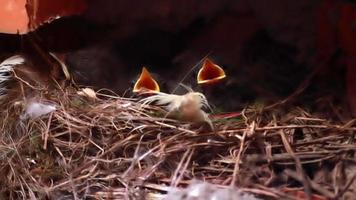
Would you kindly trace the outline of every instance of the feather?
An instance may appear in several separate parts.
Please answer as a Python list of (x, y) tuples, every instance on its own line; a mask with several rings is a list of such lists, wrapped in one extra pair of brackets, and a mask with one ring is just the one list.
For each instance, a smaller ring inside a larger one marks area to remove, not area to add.
[(241, 189), (233, 187), (222, 187), (218, 185), (205, 182), (196, 180), (193, 180), (188, 187), (183, 189), (174, 187), (169, 187), (168, 193), (164, 200), (183, 200), (187, 199), (202, 200), (214, 200), (218, 199), (223, 200), (262, 200), (258, 198), (251, 194), (246, 192)]
[(182, 101), (182, 96), (172, 94), (168, 94), (160, 92), (152, 96), (147, 97), (141, 100), (140, 103), (142, 103), (142, 105), (154, 104), (155, 105), (164, 107), (168, 112), (178, 109)]
[(62, 71), (65, 76), (66, 80), (70, 80), (71, 78), (71, 76), (67, 66), (61, 59), (57, 57), (54, 53), (50, 52), (49, 54), (58, 62), (61, 67)]
[(155, 105), (164, 107), (167, 111), (171, 111), (178, 110), (182, 105), (191, 103), (192, 104), (199, 109), (204, 108), (210, 108), (206, 98), (203, 94), (196, 92), (189, 92), (184, 95), (167, 94), (162, 92), (160, 92), (152, 96), (146, 97), (139, 102), (143, 105), (153, 104)]
[(0, 62), (0, 67), (7, 66), (14, 66), (22, 64), (26, 61), (25, 60), (22, 56), (18, 55), (14, 55), (16, 56), (13, 56), (9, 58), (8, 58), (1, 63)]
[(144, 98), (138, 102), (144, 106), (150, 104), (156, 105), (164, 108), (168, 112), (168, 116), (175, 118), (179, 120), (194, 122), (204, 122), (208, 123), (212, 130), (213, 126), (208, 116), (202, 109), (205, 108), (210, 108), (210, 107), (206, 98), (202, 93), (194, 92), (189, 92), (183, 95), (168, 94), (160, 92), (154, 95)]
[(6, 95), (6, 82), (7, 82), (12, 79), (12, 74), (13, 68), (17, 65), (23, 64), (25, 61), (25, 60), (22, 56), (16, 55), (5, 60), (1, 63), (0, 64), (0, 98)]
[(27, 104), (25, 108), (25, 112), (21, 117), (22, 119), (26, 119), (29, 118), (34, 119), (39, 117), (50, 113), (56, 110), (56, 106), (51, 104), (46, 104), (39, 102), (31, 102)]

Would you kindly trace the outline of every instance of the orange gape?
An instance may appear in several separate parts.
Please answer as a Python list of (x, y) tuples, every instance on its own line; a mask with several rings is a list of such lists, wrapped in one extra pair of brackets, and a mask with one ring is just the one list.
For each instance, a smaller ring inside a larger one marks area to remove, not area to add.
[[(201, 85), (208, 85), (216, 83), (220, 80), (225, 79), (226, 75), (223, 69), (219, 66), (214, 63), (209, 59), (205, 59), (205, 60), (201, 68), (198, 73), (197, 78), (197, 83)], [(133, 91), (135, 93), (151, 91), (152, 92), (160, 92), (160, 88), (157, 82), (151, 75), (145, 67), (143, 67), (140, 77), (139, 77), (134, 86)]]
[(220, 80), (224, 79), (226, 76), (226, 75), (223, 69), (219, 66), (214, 63), (209, 59), (205, 59), (205, 60), (202, 67), (199, 71), (197, 77), (197, 83), (200, 84), (212, 84), (217, 82)]
[(133, 92), (136, 93), (147, 91), (160, 92), (160, 88), (157, 82), (151, 75), (145, 67), (143, 67), (141, 74), (139, 78), (136, 82), (134, 86)]

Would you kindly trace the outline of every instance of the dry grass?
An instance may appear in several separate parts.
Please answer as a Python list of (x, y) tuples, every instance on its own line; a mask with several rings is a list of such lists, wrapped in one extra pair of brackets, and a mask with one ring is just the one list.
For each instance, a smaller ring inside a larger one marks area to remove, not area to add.
[(166, 114), (161, 108), (147, 106), (142, 110), (136, 99), (128, 99), (97, 93), (98, 98), (94, 100), (78, 95), (76, 89), (68, 88), (64, 90), (39, 92), (40, 99), (56, 104), (58, 109), (50, 114), (37, 119), (20, 120), (23, 102), (16, 100), (2, 104), (0, 126), (1, 133), (0, 138), (0, 179), (0, 199), (81, 199), (86, 198), (109, 199), (162, 199), (171, 186), (184, 187), (194, 179), (201, 179), (224, 187), (237, 186), (244, 191), (266, 198), (296, 199), (296, 194), (317, 198), (316, 194), (329, 198), (342, 198), (349, 199), (356, 194), (354, 180), (356, 176), (355, 139), (356, 128), (353, 120), (345, 124), (337, 124), (321, 118), (314, 117), (299, 107), (289, 112), (282, 112), (275, 109), (267, 112), (259, 112), (249, 107), (240, 118), (213, 120), (216, 132), (205, 132), (199, 127), (169, 119), (163, 119)]

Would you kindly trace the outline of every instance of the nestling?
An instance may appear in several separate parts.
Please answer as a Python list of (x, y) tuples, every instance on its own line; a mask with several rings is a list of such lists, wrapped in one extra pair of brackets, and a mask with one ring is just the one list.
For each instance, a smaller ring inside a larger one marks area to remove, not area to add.
[[(211, 109), (204, 94), (198, 92), (194, 92), (191, 88), (187, 88), (189, 92), (183, 95), (168, 94), (166, 93), (160, 92), (158, 83), (153, 78), (147, 70), (146, 68), (143, 68), (142, 72), (134, 87), (133, 92), (136, 93), (141, 92), (141, 94), (153, 94), (153, 96), (146, 97), (139, 101), (144, 105), (151, 104), (163, 107), (168, 113), (167, 117), (173, 118), (178, 120), (196, 123), (204, 123), (208, 125), (211, 130), (214, 130), (213, 124), (209, 118), (207, 113), (202, 109), (207, 108)], [(220, 67), (207, 58), (204, 61), (202, 66), (198, 73), (197, 78), (197, 83), (200, 85), (206, 85), (215, 84), (226, 77), (224, 70)]]
[(168, 117), (184, 121), (196, 123), (207, 123), (212, 131), (214, 129), (213, 125), (206, 112), (201, 109), (206, 108), (210, 108), (206, 98), (202, 93), (192, 91), (182, 95), (168, 94), (160, 92), (153, 96), (147, 97), (139, 101), (144, 105), (152, 104), (163, 107), (168, 113), (167, 116)]

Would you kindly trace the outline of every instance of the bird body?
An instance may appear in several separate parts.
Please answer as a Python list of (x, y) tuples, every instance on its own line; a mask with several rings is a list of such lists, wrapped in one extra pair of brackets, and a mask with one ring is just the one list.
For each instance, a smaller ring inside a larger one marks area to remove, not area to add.
[[(158, 84), (148, 72), (146, 68), (143, 68), (140, 78), (136, 82), (133, 92), (145, 91), (140, 94), (149, 94), (152, 95), (144, 98), (139, 102), (144, 105), (148, 104), (152, 104), (163, 107), (168, 113), (167, 116), (168, 117), (183, 121), (187, 121), (195, 123), (207, 123), (212, 131), (214, 129), (213, 125), (207, 114), (203, 109), (206, 108), (210, 108), (210, 107), (206, 98), (202, 93), (195, 92), (189, 88), (187, 88), (189, 92), (183, 95), (169, 94), (160, 92)], [(206, 58), (204, 61), (202, 66), (198, 73), (197, 78), (197, 83), (200, 85), (209, 85), (217, 83), (221, 80), (226, 78), (226, 74), (222, 68), (211, 61), (210, 59)]]
[(213, 125), (207, 114), (202, 108), (210, 108), (207, 100), (203, 94), (198, 92), (189, 92), (183, 95), (168, 94), (161, 92), (151, 96), (144, 98), (140, 101), (143, 105), (152, 104), (163, 107), (168, 113), (167, 117), (173, 118), (178, 120), (196, 123), (207, 123), (213, 131)]

